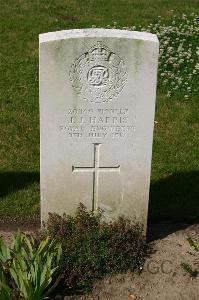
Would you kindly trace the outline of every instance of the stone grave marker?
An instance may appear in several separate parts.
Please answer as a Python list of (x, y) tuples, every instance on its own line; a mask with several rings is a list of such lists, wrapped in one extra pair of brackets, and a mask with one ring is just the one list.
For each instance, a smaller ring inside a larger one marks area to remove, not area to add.
[(45, 33), (40, 35), (40, 128), (41, 150), (41, 212), (42, 220), (46, 220), (49, 212), (73, 214), (81, 201), (90, 210), (101, 209), (107, 219), (112, 219), (122, 215), (139, 221), (146, 225), (148, 205), (155, 106), (157, 69), (159, 44), (156, 36), (149, 33), (107, 29), (82, 29)]

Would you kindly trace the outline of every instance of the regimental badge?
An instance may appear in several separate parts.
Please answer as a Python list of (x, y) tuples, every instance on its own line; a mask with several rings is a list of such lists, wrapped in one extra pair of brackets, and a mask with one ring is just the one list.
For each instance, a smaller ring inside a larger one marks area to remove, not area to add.
[(104, 45), (99, 41), (97, 44), (90, 48), (89, 51), (83, 54), (75, 60), (70, 69), (69, 77), (72, 85), (76, 92), (86, 101), (94, 103), (102, 103), (110, 101), (114, 98), (116, 98), (123, 88), (127, 80), (127, 69), (124, 60), (120, 58), (117, 54), (111, 51), (108, 47)]

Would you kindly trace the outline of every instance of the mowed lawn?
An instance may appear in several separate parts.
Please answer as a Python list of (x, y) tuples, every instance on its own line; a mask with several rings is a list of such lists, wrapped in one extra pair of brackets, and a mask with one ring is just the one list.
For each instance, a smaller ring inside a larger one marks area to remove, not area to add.
[[(94, 25), (98, 27), (104, 27), (108, 24), (112, 26), (114, 22), (121, 26), (127, 26), (140, 25), (145, 26), (155, 21), (159, 15), (169, 20), (174, 12), (178, 15), (184, 13), (188, 14), (194, 12), (199, 14), (199, 5), (198, 0), (102, 0), (59, 0), (55, 1), (39, 0), (32, 1), (28, 0), (0, 0), (0, 117), (0, 219), (8, 217), (14, 218), (19, 217), (24, 218), (31, 216), (38, 215), (40, 210), (39, 199), (39, 123), (38, 64), (38, 33), (75, 28), (88, 28)], [(152, 168), (149, 214), (149, 221), (193, 221), (199, 218), (199, 144), (198, 140), (199, 130), (198, 124), (199, 108), (197, 96), (185, 101), (183, 95), (168, 99), (164, 93), (159, 89), (157, 93), (157, 99)]]

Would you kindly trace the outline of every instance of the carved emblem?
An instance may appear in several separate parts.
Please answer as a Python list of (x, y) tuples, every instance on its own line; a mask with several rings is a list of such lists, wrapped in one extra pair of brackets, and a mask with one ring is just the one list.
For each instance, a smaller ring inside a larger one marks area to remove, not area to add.
[(103, 42), (97, 42), (97, 44), (90, 48), (89, 51), (83, 54), (75, 60), (71, 67), (69, 75), (71, 83), (76, 92), (82, 96), (84, 100), (95, 103), (101, 103), (109, 101), (118, 96), (125, 84), (127, 80), (127, 69), (123, 60), (117, 54), (113, 52), (106, 46), (101, 43)]

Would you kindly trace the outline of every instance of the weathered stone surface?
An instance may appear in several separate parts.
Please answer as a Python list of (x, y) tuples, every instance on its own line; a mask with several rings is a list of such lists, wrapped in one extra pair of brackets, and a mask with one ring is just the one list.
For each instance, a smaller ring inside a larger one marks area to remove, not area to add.
[(139, 220), (146, 224), (150, 178), (155, 102), (158, 50), (158, 41), (156, 36), (152, 34), (117, 30), (90, 29), (54, 32), (40, 35), (40, 115), (41, 137), (41, 204), (42, 220), (46, 219), (49, 212), (73, 214), (80, 201), (90, 209), (101, 208), (108, 219), (123, 215)]

